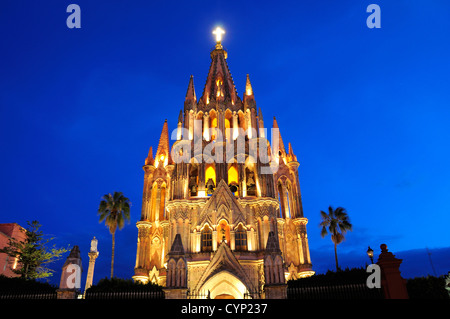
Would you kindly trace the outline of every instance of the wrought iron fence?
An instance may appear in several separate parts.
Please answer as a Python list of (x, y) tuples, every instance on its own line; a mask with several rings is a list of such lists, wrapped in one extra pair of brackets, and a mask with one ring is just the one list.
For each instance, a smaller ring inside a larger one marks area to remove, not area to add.
[(46, 291), (41, 292), (37, 291), (25, 291), (21, 292), (15, 291), (11, 292), (5, 291), (1, 291), (0, 294), (0, 299), (3, 300), (29, 300), (31, 299), (36, 300), (40, 300), (57, 299), (57, 295), (56, 291), (52, 292)]
[(91, 299), (89, 300), (98, 299), (109, 299), (107, 300), (114, 299), (131, 300), (131, 299), (135, 300), (144, 299), (165, 299), (164, 291), (132, 291), (110, 292), (90, 292), (87, 290), (85, 295), (85, 299)]
[[(335, 285), (331, 286), (321, 285), (316, 285), (296, 287), (289, 287), (287, 290), (287, 298), (290, 299), (385, 299), (382, 290), (376, 288), (370, 289), (364, 284), (348, 284), (346, 285)], [(113, 299), (120, 300), (159, 299), (164, 299), (165, 295), (163, 291), (138, 291), (104, 292), (91, 292), (87, 291), (85, 295), (85, 299), (104, 299), (108, 300)], [(0, 300), (42, 300), (57, 299), (57, 293), (49, 291), (25, 291), (21, 292), (13, 291), (0, 291)], [(211, 295), (210, 291), (192, 291), (188, 290), (186, 294), (186, 299), (211, 299)], [(262, 292), (245, 291), (244, 295), (244, 299), (258, 299), (263, 298)]]
[(208, 289), (207, 291), (201, 290), (202, 291), (194, 290), (192, 291), (188, 289), (186, 293), (186, 298), (189, 299), (211, 299), (210, 291)]
[(316, 285), (314, 286), (289, 287), (287, 291), (287, 298), (290, 299), (384, 299), (382, 289), (376, 288), (369, 289), (366, 284), (347, 284), (345, 285), (321, 286)]

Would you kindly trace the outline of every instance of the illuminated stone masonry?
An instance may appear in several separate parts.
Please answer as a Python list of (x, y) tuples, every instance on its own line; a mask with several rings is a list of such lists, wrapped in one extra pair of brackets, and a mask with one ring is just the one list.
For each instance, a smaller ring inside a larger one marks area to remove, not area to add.
[[(166, 119), (155, 155), (151, 146), (144, 167), (144, 186), (141, 219), (137, 222), (138, 238), (134, 280), (145, 282), (151, 281), (165, 286), (166, 298), (185, 298), (187, 293), (208, 292), (211, 298), (285, 298), (287, 280), (314, 275), (310, 257), (306, 227), (308, 220), (303, 216), (298, 170), (299, 164), (289, 142), (287, 152), (274, 117), (271, 144), (268, 140), (261, 109), (257, 110), (252, 88), (248, 74), (243, 99), (238, 96), (227, 62), (227, 53), (220, 42), (225, 31), (216, 29), (216, 46), (211, 52), (211, 63), (202, 96), (197, 100), (192, 75), (189, 82), (183, 110), (179, 114), (177, 126), (170, 135)], [(170, 148), (169, 138), (175, 142)]]

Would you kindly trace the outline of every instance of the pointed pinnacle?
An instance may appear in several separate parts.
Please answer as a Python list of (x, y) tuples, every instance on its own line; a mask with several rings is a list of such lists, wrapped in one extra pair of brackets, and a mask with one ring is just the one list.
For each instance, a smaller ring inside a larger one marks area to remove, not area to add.
[(186, 94), (185, 101), (191, 101), (196, 102), (196, 97), (195, 90), (194, 86), (193, 75), (191, 75), (190, 78), (188, 86), (188, 89)]
[(169, 137), (167, 119), (166, 119), (164, 123), (159, 142), (156, 154), (157, 161), (158, 157), (162, 155), (167, 156), (170, 154), (169, 141)]
[(258, 109), (258, 119), (261, 121), (263, 121), (263, 117), (262, 112), (260, 106)]
[(277, 123), (276, 118), (274, 115), (273, 124), (273, 128), (277, 128), (278, 129), (279, 141), (279, 150), (283, 152), (284, 153), (285, 153), (285, 149), (284, 145), (279, 128), (278, 124)]
[(297, 161), (297, 157), (296, 156), (293, 152), (293, 151), (290, 141), (288, 144), (289, 153), (290, 161)]
[(145, 161), (145, 165), (153, 165), (154, 161), (153, 154), (152, 146), (151, 145), (149, 150), (148, 155)]
[(253, 95), (253, 92), (251, 84), (249, 77), (249, 74), (247, 74), (246, 82), (246, 86), (245, 91), (246, 96), (250, 96)]

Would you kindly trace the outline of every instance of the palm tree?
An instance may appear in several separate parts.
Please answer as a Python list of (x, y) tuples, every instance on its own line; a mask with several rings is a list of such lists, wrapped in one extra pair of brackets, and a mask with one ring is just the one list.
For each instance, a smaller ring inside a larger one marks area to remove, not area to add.
[(341, 243), (345, 238), (345, 234), (348, 230), (352, 232), (352, 225), (350, 222), (349, 217), (345, 209), (346, 208), (339, 207), (334, 210), (330, 205), (328, 209), (328, 215), (325, 211), (320, 211), (322, 219), (321, 223), (318, 225), (322, 227), (321, 234), (322, 238), (326, 236), (328, 232), (331, 233), (331, 239), (334, 244), (335, 257), (336, 265), (336, 272), (339, 269), (338, 264), (337, 249), (337, 245)]
[(99, 206), (98, 213), (100, 217), (99, 223), (105, 221), (105, 225), (109, 228), (109, 230), (112, 235), (112, 246), (111, 269), (111, 280), (113, 277), (114, 258), (115, 244), (115, 233), (117, 228), (122, 229), (124, 226), (124, 222), (130, 220), (130, 208), (131, 204), (128, 198), (125, 197), (122, 192), (114, 192), (114, 194), (107, 194), (103, 196)]

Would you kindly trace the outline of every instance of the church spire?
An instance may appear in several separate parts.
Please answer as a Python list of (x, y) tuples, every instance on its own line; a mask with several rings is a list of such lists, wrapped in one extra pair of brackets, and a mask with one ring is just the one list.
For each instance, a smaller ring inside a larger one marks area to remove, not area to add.
[(196, 95), (194, 85), (193, 75), (191, 75), (190, 78), (188, 86), (188, 89), (186, 95), (185, 101), (192, 101), (196, 102)]
[(253, 98), (253, 92), (251, 84), (249, 77), (249, 74), (247, 74), (246, 83), (245, 96), (252, 96)]
[(161, 133), (159, 142), (155, 158), (155, 166), (158, 167), (160, 163), (162, 163), (164, 167), (165, 166), (171, 162), (170, 156), (169, 139), (169, 134), (168, 129), (167, 118), (163, 124), (163, 128)]
[(275, 115), (274, 117), (273, 120), (273, 127), (274, 129), (278, 129), (279, 143), (279, 150), (284, 156), (286, 153), (286, 152), (283, 141), (281, 135), (276, 119)]
[(210, 109), (213, 101), (222, 101), (234, 105), (240, 102), (235, 85), (226, 61), (227, 57), (227, 52), (223, 47), (221, 42), (224, 31), (217, 27), (213, 34), (216, 34), (216, 46), (211, 52), (211, 63), (203, 93), (200, 100), (206, 110)]
[(256, 106), (252, 86), (249, 78), (249, 74), (247, 74), (245, 91), (244, 96), (244, 102), (245, 108), (254, 107)]
[(196, 96), (195, 90), (194, 86), (193, 75), (191, 75), (190, 78), (184, 104), (185, 106), (185, 111), (188, 107), (188, 109), (193, 109), (197, 101)]

